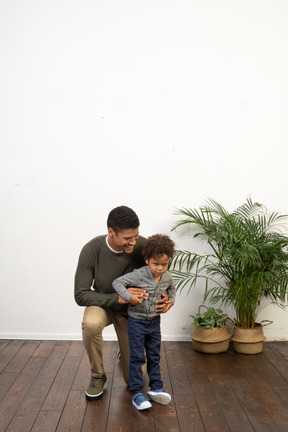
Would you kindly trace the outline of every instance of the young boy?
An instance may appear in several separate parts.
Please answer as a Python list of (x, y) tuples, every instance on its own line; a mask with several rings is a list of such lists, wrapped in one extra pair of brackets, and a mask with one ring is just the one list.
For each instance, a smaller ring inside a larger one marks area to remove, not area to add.
[[(171, 396), (163, 390), (163, 383), (161, 379), (160, 366), (161, 330), (160, 329), (160, 314), (155, 311), (155, 305), (157, 300), (161, 299), (161, 296), (165, 290), (168, 295), (168, 302), (170, 307), (175, 303), (175, 289), (171, 274), (167, 272), (169, 261), (175, 253), (175, 243), (166, 235), (157, 234), (148, 238), (143, 248), (142, 253), (147, 265), (124, 275), (114, 280), (113, 287), (120, 296), (125, 300), (129, 302), (128, 313), (128, 331), (130, 351), (129, 376), (129, 388), (131, 392), (133, 405), (139, 410), (150, 408), (152, 405), (146, 398), (143, 393), (143, 388), (144, 384), (141, 366), (145, 363), (147, 357), (147, 370), (149, 377), (149, 385), (150, 389), (147, 394), (151, 400), (166, 405), (171, 401)], [(131, 293), (126, 289), (130, 287), (135, 287), (144, 289), (148, 294), (148, 298), (144, 299), (140, 295)]]

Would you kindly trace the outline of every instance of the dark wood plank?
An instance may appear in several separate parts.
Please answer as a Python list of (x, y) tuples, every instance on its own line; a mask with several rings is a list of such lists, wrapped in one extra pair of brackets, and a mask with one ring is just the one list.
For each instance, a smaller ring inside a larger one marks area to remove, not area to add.
[(131, 396), (127, 385), (123, 377), (120, 361), (116, 360), (114, 368), (113, 383), (111, 390), (109, 413), (106, 432), (117, 432), (115, 431), (127, 432), (130, 430), (131, 418)]
[(191, 385), (205, 430), (219, 432), (229, 431), (229, 427), (223, 414), (219, 403), (214, 393), (204, 368), (201, 355), (193, 350), (191, 345), (185, 344), (187, 345), (181, 345), (185, 366), (191, 383)]
[[(172, 402), (166, 407), (152, 401), (152, 408), (144, 412), (137, 411), (132, 405), (130, 393), (122, 376), (121, 365), (117, 358), (118, 346), (117, 342), (104, 342), (104, 361), (107, 377), (103, 398), (96, 402), (86, 402), (85, 391), (90, 379), (90, 366), (82, 341), (11, 341), (1, 340), (0, 345), (0, 432), (117, 432), (137, 432), (141, 430), (152, 432), (222, 432), (226, 431), (237, 432), (283, 432), (288, 430), (288, 342), (265, 342), (263, 353), (249, 356), (235, 353), (231, 347), (227, 353), (213, 355), (197, 353), (193, 350), (191, 342), (164, 342), (161, 347), (161, 371), (165, 389), (172, 395)], [(145, 379), (144, 392), (148, 390), (148, 375)]]
[[(199, 411), (184, 362), (182, 350), (179, 349), (179, 344), (176, 342), (164, 342), (167, 361), (170, 377), (172, 390), (172, 394), (174, 397), (174, 401), (178, 417), (179, 427), (183, 432), (190, 431), (197, 431), (201, 432), (205, 430)], [(190, 350), (192, 349), (191, 342), (187, 342), (186, 347)]]
[[(103, 354), (104, 362), (107, 379), (105, 386), (103, 397), (99, 401), (93, 402), (87, 402), (86, 410), (83, 421), (81, 432), (91, 432), (106, 431), (107, 420), (110, 415), (109, 409), (110, 405), (111, 391), (113, 383), (115, 364), (119, 360), (116, 359), (118, 348), (118, 344), (115, 342), (104, 342)], [(86, 369), (85, 391), (90, 381), (90, 366)], [(81, 376), (84, 376), (84, 371), (79, 371)], [(85, 366), (85, 362), (82, 358), (81, 364)], [(77, 376), (75, 379), (75, 386), (77, 381)]]
[(174, 396), (175, 402), (178, 418), (180, 430), (182, 432), (203, 432), (205, 431), (194, 395), (190, 394), (184, 395), (186, 394), (175, 394)]
[(131, 409), (131, 426), (130, 431), (132, 432), (145, 431), (154, 432), (155, 430), (155, 421), (153, 413), (151, 416), (151, 409), (149, 410), (138, 411), (137, 409), (133, 409), (132, 411)]
[[(288, 382), (288, 362), (279, 351), (279, 347), (277, 350), (277, 343), (274, 344), (270, 343), (265, 343), (264, 346), (264, 353), (266, 357), (274, 366), (282, 376), (286, 382), (287, 380)], [(284, 344), (282, 344), (286, 347), (288, 346)]]
[[(129, 397), (127, 397), (127, 401), (131, 409), (130, 414), (131, 412), (131, 420), (130, 431), (137, 432), (142, 430), (144, 431), (155, 432), (156, 428), (155, 419), (155, 411), (154, 413), (155, 403), (149, 410), (139, 411), (132, 405), (132, 397), (129, 391)], [(146, 396), (149, 389), (149, 379), (146, 366), (145, 365), (144, 380), (144, 384), (143, 392)], [(163, 355), (161, 360), (163, 361)]]
[[(44, 364), (20, 406), (11, 422), (7, 431), (29, 431), (32, 427), (37, 417), (48, 394), (60, 367), (68, 351), (68, 346), (61, 346), (53, 344), (48, 344), (44, 343), (38, 352), (39, 358), (45, 360)], [(48, 358), (43, 357), (45, 351)], [(50, 350), (51, 346), (54, 349)]]
[[(152, 401), (153, 408), (155, 420), (155, 430), (158, 432), (167, 431), (175, 431), (180, 430), (179, 421), (176, 410), (175, 405), (175, 400), (173, 394), (173, 384), (172, 380), (173, 374), (170, 373), (169, 369), (171, 366), (171, 357), (175, 351), (176, 346), (177, 344), (167, 342), (163, 342), (161, 348), (161, 353), (160, 351), (161, 359), (160, 364), (164, 390), (166, 390), (171, 396), (172, 400), (167, 406), (163, 406)], [(179, 345), (177, 350), (179, 353)]]
[(1, 401), (14, 382), (18, 375), (18, 373), (4, 373), (0, 374), (0, 401)]
[[(161, 351), (161, 359), (160, 364), (164, 390), (166, 390), (171, 396), (172, 400), (167, 406), (163, 406), (156, 403), (152, 401), (153, 408), (155, 411), (155, 429), (157, 432), (168, 431), (172, 432), (175, 431), (180, 430), (179, 421), (176, 410), (175, 405), (175, 400), (173, 394), (171, 379), (169, 372), (167, 346), (162, 342)], [(178, 348), (179, 351), (179, 345)]]
[(73, 381), (71, 389), (74, 390), (86, 390), (89, 384), (90, 378), (90, 365), (88, 357), (85, 350), (83, 353), (79, 366), (79, 367), (76, 373), (74, 381)]
[[(246, 381), (250, 383), (251, 387), (258, 397), (272, 421), (277, 427), (279, 431), (287, 431), (288, 421), (288, 410), (284, 403), (278, 396), (274, 390), (268, 382), (266, 378), (263, 374), (256, 366), (258, 358), (262, 358), (262, 355), (258, 355), (254, 356), (246, 356), (242, 362), (242, 366), (243, 370), (247, 363), (247, 369), (245, 370), (246, 376), (245, 374)], [(250, 370), (251, 364), (252, 362), (252, 367)]]
[(61, 415), (60, 421), (57, 427), (57, 432), (79, 432), (81, 429), (84, 415), (86, 407), (85, 392), (84, 390), (71, 390), (68, 397), (67, 402)]
[(225, 371), (226, 377), (229, 381), (247, 416), (254, 429), (258, 431), (275, 431), (279, 430), (270, 416), (266, 408), (265, 403), (266, 403), (265, 386), (260, 376), (255, 377), (253, 373), (254, 366), (253, 363), (253, 355), (249, 356), (235, 353), (230, 353), (230, 356), (223, 356), (218, 360), (223, 362), (223, 368)]
[(264, 376), (267, 383), (275, 392), (284, 404), (288, 407), (288, 383), (274, 366), (265, 355), (257, 356), (257, 358), (254, 362), (255, 366), (262, 375)]
[(22, 345), (13, 358), (9, 363), (4, 370), (4, 372), (20, 372), (24, 367), (28, 361), (40, 344), (40, 341), (35, 341), (31, 340), (26, 342)]
[(168, 365), (169, 369), (170, 379), (171, 385), (169, 390), (175, 394), (189, 394), (191, 391), (191, 386), (189, 380), (182, 353), (177, 342), (164, 342), (165, 352)]
[(76, 341), (71, 343), (70, 347), (50, 390), (44, 403), (42, 407), (44, 411), (62, 410), (67, 399), (68, 392), (69, 392), (72, 384), (81, 359), (83, 354), (84, 348), (82, 342)]
[(48, 410), (50, 411), (41, 410), (32, 429), (31, 428), (31, 432), (49, 432), (56, 431), (57, 426), (60, 418), (61, 416), (61, 410)]
[(32, 356), (33, 357), (38, 357), (42, 358), (43, 357), (46, 359), (50, 354), (54, 347), (56, 343), (56, 341), (52, 341), (46, 340), (45, 341), (41, 341), (37, 348), (34, 352)]
[(9, 340), (1, 339), (0, 340), (0, 352), (8, 345), (10, 341)]
[(44, 363), (44, 359), (38, 358), (31, 358), (28, 362), (6, 394), (0, 403), (0, 421), (1, 427), (5, 430), (9, 424), (29, 390)]
[(231, 432), (239, 432), (239, 425), (241, 425), (241, 432), (253, 432), (254, 430), (250, 422), (237, 397), (225, 376), (225, 371), (221, 366), (219, 360), (227, 354), (224, 353), (214, 355), (212, 354), (201, 354), (202, 363), (210, 383), (213, 392), (224, 416)]
[[(81, 341), (73, 341), (75, 342), (57, 343), (56, 347), (69, 348), (67, 353), (60, 367), (56, 377), (44, 402), (31, 431), (34, 432), (46, 432), (56, 431), (59, 420), (61, 417), (64, 407), (69, 395), (70, 389), (83, 354), (84, 348)], [(70, 429), (65, 427), (65, 431)]]
[(20, 340), (11, 340), (0, 353), (0, 373), (3, 371), (6, 366), (10, 363), (17, 352), (22, 346), (25, 342), (26, 341)]
[(104, 397), (98, 401), (94, 402), (88, 402), (86, 408), (85, 414), (82, 425), (81, 432), (91, 432), (106, 431), (107, 419), (109, 415), (109, 408), (110, 400), (106, 397)]
[[(287, 363), (288, 361), (288, 342), (286, 343), (284, 343), (280, 341), (276, 341), (272, 343), (272, 344), (268, 342), (267, 345), (267, 347), (271, 347), (270, 346), (276, 351), (284, 358)], [(263, 345), (266, 346), (266, 344)]]

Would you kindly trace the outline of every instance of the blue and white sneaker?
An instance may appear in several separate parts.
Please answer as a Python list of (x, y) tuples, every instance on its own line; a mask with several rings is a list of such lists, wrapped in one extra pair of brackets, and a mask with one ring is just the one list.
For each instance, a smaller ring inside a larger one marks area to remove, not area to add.
[(152, 407), (151, 403), (147, 400), (143, 394), (144, 393), (138, 393), (135, 395), (133, 395), (132, 400), (132, 404), (139, 410), (144, 410)]
[(147, 392), (147, 394), (151, 400), (152, 400), (163, 405), (166, 405), (170, 403), (171, 399), (171, 398), (170, 394), (166, 392), (162, 389), (158, 389), (160, 390), (151, 390)]

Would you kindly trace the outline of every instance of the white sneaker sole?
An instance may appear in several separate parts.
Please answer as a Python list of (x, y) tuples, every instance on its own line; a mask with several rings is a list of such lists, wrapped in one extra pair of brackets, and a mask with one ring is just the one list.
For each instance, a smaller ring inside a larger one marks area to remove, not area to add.
[(140, 406), (138, 405), (132, 400), (132, 403), (134, 407), (138, 410), (144, 410), (152, 407), (151, 403), (149, 401), (145, 402), (143, 402)]
[(167, 393), (147, 392), (147, 394), (151, 400), (152, 400), (163, 405), (166, 405), (170, 403), (171, 401), (171, 396)]
[(90, 395), (89, 393), (85, 392), (87, 402), (88, 401), (96, 401), (102, 398), (103, 394), (103, 391), (98, 394), (96, 395)]

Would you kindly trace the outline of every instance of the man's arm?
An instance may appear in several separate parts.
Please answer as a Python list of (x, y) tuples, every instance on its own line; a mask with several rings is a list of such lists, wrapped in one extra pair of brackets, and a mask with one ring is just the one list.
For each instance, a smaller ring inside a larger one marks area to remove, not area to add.
[(77, 268), (75, 276), (74, 291), (74, 296), (76, 303), (80, 306), (98, 306), (102, 307), (107, 308), (113, 305), (118, 304), (118, 295), (115, 293), (100, 293), (95, 291), (91, 289), (93, 283), (94, 275), (94, 264), (95, 260), (93, 256), (89, 247), (85, 246), (82, 250), (80, 254)]

